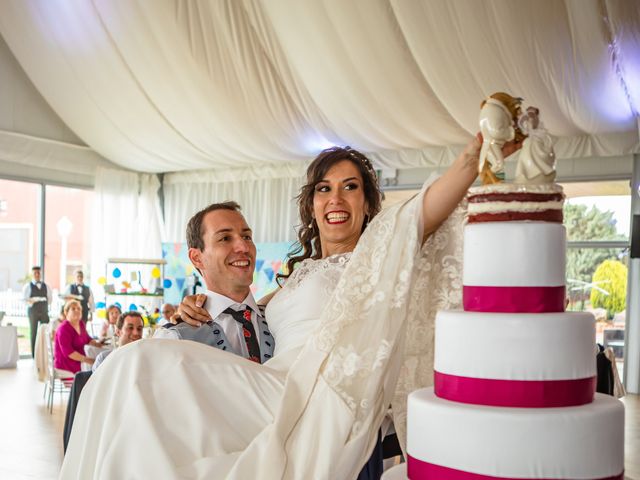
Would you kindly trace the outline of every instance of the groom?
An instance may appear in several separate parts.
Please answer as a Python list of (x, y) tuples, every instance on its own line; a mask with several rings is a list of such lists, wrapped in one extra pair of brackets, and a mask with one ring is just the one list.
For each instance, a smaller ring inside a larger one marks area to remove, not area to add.
[(264, 314), (257, 304), (250, 290), (255, 267), (256, 249), (252, 239), (252, 232), (240, 211), (240, 207), (235, 201), (212, 204), (198, 212), (189, 220), (186, 233), (189, 259), (203, 277), (207, 289), (205, 306), (212, 320), (199, 327), (192, 326), (185, 322), (166, 326), (155, 333), (154, 338), (192, 340), (239, 355), (258, 363), (262, 363), (272, 357), (275, 343), (264, 318)]

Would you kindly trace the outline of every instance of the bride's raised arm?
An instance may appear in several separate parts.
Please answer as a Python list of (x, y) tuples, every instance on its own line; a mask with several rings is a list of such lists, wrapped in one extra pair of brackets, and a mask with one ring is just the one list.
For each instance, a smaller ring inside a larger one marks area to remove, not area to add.
[[(444, 174), (431, 185), (424, 195), (422, 217), (424, 227), (423, 242), (427, 239), (453, 211), (464, 197), (478, 175), (479, 157), (483, 137), (479, 132), (466, 146), (462, 152)], [(508, 142), (502, 149), (505, 158), (521, 148), (522, 143)]]
[(427, 239), (452, 212), (464, 197), (469, 188), (475, 180), (478, 174), (478, 165), (480, 149), (482, 144), (481, 134), (477, 134), (466, 146), (462, 152), (444, 174), (434, 182), (424, 195), (422, 217), (424, 228), (423, 241)]

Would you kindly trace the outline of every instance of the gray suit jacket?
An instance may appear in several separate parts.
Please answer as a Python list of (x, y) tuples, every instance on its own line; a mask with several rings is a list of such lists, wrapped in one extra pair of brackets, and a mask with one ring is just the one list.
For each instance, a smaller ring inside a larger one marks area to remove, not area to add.
[[(167, 325), (164, 327), (177, 332), (180, 339), (191, 340), (240, 355), (242, 354), (233, 349), (220, 325), (213, 321), (211, 321), (199, 327), (195, 327), (183, 322), (176, 325)], [(257, 320), (258, 326), (261, 330), (259, 335), (260, 341), (261, 363), (271, 358), (273, 354), (275, 343), (264, 317), (259, 316)]]

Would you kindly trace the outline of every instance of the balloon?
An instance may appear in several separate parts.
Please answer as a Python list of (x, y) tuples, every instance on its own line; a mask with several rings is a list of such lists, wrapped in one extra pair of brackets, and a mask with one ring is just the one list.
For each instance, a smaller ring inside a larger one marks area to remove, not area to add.
[(136, 311), (138, 310), (137, 305), (132, 303), (132, 304), (129, 305), (129, 310), (132, 311)]
[(154, 278), (160, 278), (161, 274), (161, 272), (159, 268), (158, 267), (154, 267), (151, 272), (151, 276)]
[(114, 278), (118, 278), (120, 277), (122, 273), (120, 269), (116, 267), (113, 271), (112, 273), (113, 273)]
[(108, 282), (107, 281), (106, 277), (102, 276), (100, 277), (99, 277), (97, 281), (99, 285), (104, 285)]
[(163, 287), (168, 289), (171, 288), (172, 284), (172, 281), (169, 279), (165, 279), (163, 282)]
[(105, 319), (107, 315), (106, 316), (106, 312), (104, 309), (100, 309), (96, 311), (97, 316), (101, 319)]

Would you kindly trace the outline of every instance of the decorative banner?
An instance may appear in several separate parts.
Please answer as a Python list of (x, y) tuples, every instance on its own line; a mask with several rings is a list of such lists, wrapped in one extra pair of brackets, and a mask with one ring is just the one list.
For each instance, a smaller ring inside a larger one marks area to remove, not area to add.
[(113, 271), (112, 273), (114, 277), (115, 278), (119, 278), (121, 275), (122, 274), (120, 269), (116, 267)]
[(106, 319), (107, 316), (106, 311), (107, 310), (101, 309), (97, 309), (96, 312), (97, 317), (101, 319)]
[(137, 305), (132, 303), (129, 306), (129, 310), (132, 311), (137, 311), (138, 309)]
[[(407, 476), (411, 479), (434, 480), (545, 480), (540, 477), (521, 477), (517, 478), (509, 477), (499, 477), (466, 472), (425, 462), (408, 455), (407, 466)], [(624, 480), (624, 470), (621, 474), (610, 477), (593, 479), (594, 480)]]
[(103, 286), (106, 285), (107, 281), (106, 277), (102, 276), (98, 278), (97, 282), (98, 284)]
[(463, 305), (465, 311), (512, 313), (535, 313), (564, 312), (566, 299), (565, 294), (565, 285), (553, 287), (520, 287), (498, 286), (463, 286)]
[(543, 380), (539, 381), (521, 380), (506, 380), (475, 378), (450, 375), (434, 371), (434, 394), (440, 398), (452, 401), (470, 404), (503, 407), (534, 408), (547, 408), (577, 406), (592, 403), (596, 387), (596, 377), (571, 380)]
[(151, 274), (152, 278), (156, 278), (156, 279), (161, 277), (161, 272), (159, 268), (158, 267), (154, 267), (151, 271)]
[(105, 302), (97, 302), (96, 305), (95, 305), (97, 309), (106, 308), (106, 306)]
[(163, 284), (163, 288), (167, 289), (171, 288), (172, 284), (172, 281), (169, 279), (164, 279)]

